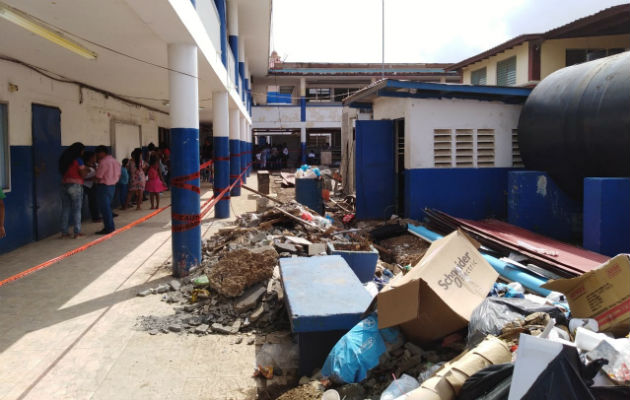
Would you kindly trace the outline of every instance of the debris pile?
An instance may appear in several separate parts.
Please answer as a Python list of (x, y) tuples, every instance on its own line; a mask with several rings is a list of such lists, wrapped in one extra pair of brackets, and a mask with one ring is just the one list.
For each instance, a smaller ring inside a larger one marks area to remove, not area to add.
[[(630, 257), (622, 254), (582, 273), (566, 260), (585, 261), (584, 253), (565, 244), (556, 250), (549, 241), (541, 248), (540, 239), (517, 240), (495, 231), (504, 224), (458, 220), (438, 211), (428, 211), (430, 227), (439, 228), (445, 237), (417, 223), (395, 217), (388, 222), (353, 221), (353, 203), (333, 194), (325, 202), (328, 212), (322, 216), (294, 200), (281, 202), (272, 196), (256, 192), (263, 201), (257, 211), (240, 215), (232, 227), (222, 229), (203, 245), (203, 263), (185, 279), (171, 281), (137, 294), (143, 296), (155, 294), (174, 306), (174, 314), (162, 317), (144, 316), (137, 324), (151, 334), (172, 333), (237, 335), (234, 342), (256, 345), (257, 356), (253, 371), (261, 398), (298, 399), (424, 399), (523, 398), (528, 399), (547, 398), (603, 398), (614, 390), (630, 397)], [(291, 176), (271, 183), (287, 185)]]

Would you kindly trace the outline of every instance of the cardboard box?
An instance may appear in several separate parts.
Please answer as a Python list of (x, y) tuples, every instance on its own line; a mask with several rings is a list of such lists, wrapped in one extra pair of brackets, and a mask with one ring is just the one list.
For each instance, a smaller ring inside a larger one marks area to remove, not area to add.
[(584, 318), (596, 318), (601, 332), (611, 332), (617, 335), (625, 336), (630, 331), (630, 255), (620, 254), (595, 269), (575, 278), (553, 280), (546, 283), (541, 287), (565, 294), (573, 317)]
[(464, 233), (458, 230), (432, 243), (425, 255), (407, 275), (395, 277), (376, 297), (379, 329), (399, 325), (408, 339), (421, 343), (439, 339), (466, 326), (473, 311), (486, 297), (498, 277), (497, 273), (477, 250), (479, 244), (475, 242)]

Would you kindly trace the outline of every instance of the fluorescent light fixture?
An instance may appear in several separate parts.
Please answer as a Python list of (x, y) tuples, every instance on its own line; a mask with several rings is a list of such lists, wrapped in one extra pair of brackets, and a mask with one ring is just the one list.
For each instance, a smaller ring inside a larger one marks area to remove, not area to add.
[(21, 11), (11, 7), (3, 3), (0, 3), (0, 17), (5, 19), (37, 35), (71, 51), (88, 59), (94, 60), (98, 57), (96, 53), (65, 37), (60, 33), (45, 26), (28, 15)]

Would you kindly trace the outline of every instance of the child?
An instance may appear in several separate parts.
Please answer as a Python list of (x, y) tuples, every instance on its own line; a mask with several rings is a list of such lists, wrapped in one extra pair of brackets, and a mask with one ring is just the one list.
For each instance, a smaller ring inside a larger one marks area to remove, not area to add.
[(126, 201), (128, 193), (129, 175), (127, 167), (128, 165), (129, 159), (125, 158), (122, 162), (121, 174), (119, 180), (117, 184), (118, 187), (119, 199), (121, 206), (121, 210), (126, 210)]
[[(159, 193), (165, 191), (166, 189), (159, 166), (159, 161), (156, 155), (152, 155), (149, 162), (148, 179), (146, 186), (146, 190), (150, 195), (151, 209), (159, 209)], [(155, 200), (155, 207), (154, 204), (154, 198)]]
[(124, 209), (127, 208), (132, 197), (135, 195), (137, 205), (136, 210), (141, 210), (141, 206), (143, 199), (143, 193), (145, 189), (146, 179), (145, 173), (146, 165), (141, 157), (141, 149), (136, 147), (131, 154), (131, 159), (128, 163), (129, 169), (130, 181), (128, 189), (129, 190)]

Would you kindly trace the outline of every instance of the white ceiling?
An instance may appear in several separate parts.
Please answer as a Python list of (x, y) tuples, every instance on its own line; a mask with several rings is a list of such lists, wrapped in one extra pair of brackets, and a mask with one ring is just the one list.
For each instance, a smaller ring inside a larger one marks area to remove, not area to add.
[[(164, 100), (169, 99), (167, 65), (167, 46), (165, 40), (155, 34), (149, 25), (143, 21), (129, 4), (134, 6), (151, 5), (151, 16), (158, 20), (172, 21), (166, 29), (171, 37), (179, 37), (192, 41), (183, 25), (171, 23), (179, 20), (167, 1), (145, 0), (61, 0), (4, 0), (10, 5), (74, 35), (73, 39), (98, 54), (97, 60), (88, 60), (25, 30), (25, 29), (0, 18), (0, 37), (12, 40), (0, 40), (0, 54), (14, 58), (81, 82), (121, 95), (162, 110), (169, 111)], [(242, 20), (241, 24), (251, 73), (264, 75), (266, 71), (269, 36), (269, 20), (261, 21), (260, 15), (270, 15), (271, 0), (241, 1), (240, 10)], [(202, 120), (211, 118), (211, 91), (221, 83), (200, 53), (199, 58), (200, 86), (199, 91)], [(92, 43), (76, 38), (85, 38)]]

